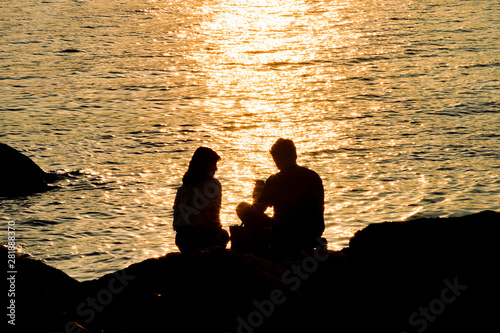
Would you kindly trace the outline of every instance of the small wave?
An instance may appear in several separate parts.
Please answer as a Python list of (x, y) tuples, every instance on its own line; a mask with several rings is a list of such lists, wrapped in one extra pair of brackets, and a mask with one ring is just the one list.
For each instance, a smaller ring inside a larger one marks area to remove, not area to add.
[(348, 99), (359, 100), (364, 100), (379, 99), (384, 97), (378, 94), (372, 94), (368, 93), (366, 94), (362, 94), (354, 96), (348, 97)]
[(244, 53), (251, 54), (260, 54), (275, 53), (279, 51), (280, 50), (255, 50), (251, 51), (247, 51)]
[(38, 226), (55, 225), (59, 223), (54, 221), (49, 220), (45, 220), (37, 219), (35, 220), (29, 220), (25, 222), (27, 225)]
[(92, 256), (99, 256), (107, 253), (104, 252), (96, 251), (93, 252), (85, 254), (84, 255), (89, 257)]
[(376, 77), (366, 77), (355, 76), (351, 77), (348, 77), (343, 80), (347, 81), (373, 81), (377, 79)]
[(327, 155), (336, 154), (344, 152), (365, 152), (370, 150), (366, 148), (345, 147), (340, 147), (342, 148), (330, 149), (324, 149), (316, 151), (302, 153), (305, 155), (313, 156), (322, 155)]
[(494, 63), (486, 64), (482, 64), (482, 63), (471, 65), (466, 65), (460, 67), (462, 68), (468, 69), (471, 68), (481, 68), (496, 67), (500, 66), (500, 62), (492, 62)]
[(165, 142), (141, 142), (140, 145), (143, 146), (154, 148), (162, 148), (169, 145), (169, 143)]
[(0, 110), (5, 111), (14, 111), (14, 112), (18, 111), (22, 111), (28, 109), (24, 107), (19, 107), (11, 108), (13, 107), (8, 107), (6, 108), (0, 108)]
[(98, 218), (108, 218), (113, 217), (113, 215), (109, 213), (96, 211), (88, 211), (82, 214)]
[(55, 183), (53, 182), (69, 179), (74, 179), (79, 178), (77, 177), (81, 175), (80, 171), (72, 171), (56, 170), (52, 170), (54, 171), (50, 171), (46, 172), (46, 177), (47, 175), (46, 181), (50, 183)]
[[(390, 58), (383, 56), (374, 56), (370, 57), (359, 57), (351, 59), (350, 60), (351, 63), (357, 63), (355, 64), (361, 63), (375, 61), (382, 60), (386, 60), (390, 59)], [(406, 50), (408, 51), (406, 52), (410, 51), (410, 50)], [(415, 50), (411, 50), (412, 51), (414, 51)]]
[[(0, 80), (8, 80), (23, 81), (33, 79), (47, 79), (47, 77), (46, 76), (30, 75), (25, 75), (27, 76), (11, 77), (0, 77)], [(24, 107), (23, 109), (25, 109)]]
[(230, 132), (242, 130), (246, 130), (261, 127), (257, 124), (251, 124), (249, 125), (236, 126), (234, 125), (228, 125), (221, 128), (225, 131), (230, 131)]
[(23, 40), (25, 41), (17, 41), (12, 43), (15, 44), (22, 44), (20, 45), (25, 44), (23, 45), (32, 44), (39, 44), (43, 42), (44, 41), (32, 40), (28, 40), (30, 41)]
[(56, 53), (79, 53), (84, 52), (86, 51), (76, 49), (74, 48), (70, 48), (62, 50), (61, 50)]

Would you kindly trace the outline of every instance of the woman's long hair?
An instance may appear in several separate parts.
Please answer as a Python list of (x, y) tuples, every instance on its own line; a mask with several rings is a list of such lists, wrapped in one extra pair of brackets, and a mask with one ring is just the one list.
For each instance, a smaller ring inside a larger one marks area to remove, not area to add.
[(184, 175), (182, 180), (183, 184), (196, 184), (205, 179), (211, 177), (208, 172), (211, 170), (216, 169), (216, 163), (221, 159), (219, 155), (213, 150), (209, 148), (205, 147), (199, 147), (194, 153), (191, 160), (187, 171)]

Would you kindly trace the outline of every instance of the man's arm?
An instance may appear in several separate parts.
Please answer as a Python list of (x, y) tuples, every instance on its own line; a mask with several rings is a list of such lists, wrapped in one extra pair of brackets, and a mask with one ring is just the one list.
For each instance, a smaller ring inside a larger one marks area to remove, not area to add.
[(262, 191), (262, 193), (252, 205), (252, 209), (254, 213), (259, 214), (263, 214), (267, 208), (272, 206), (272, 198), (273, 200), (272, 189), (273, 184), (271, 177), (269, 177), (266, 181), (264, 187)]
[(316, 174), (316, 179), (313, 186), (312, 201), (314, 209), (314, 213), (316, 216), (317, 222), (316, 226), (319, 233), (322, 234), (325, 228), (324, 217), (324, 212), (325, 208), (324, 201), (324, 187), (321, 178)]

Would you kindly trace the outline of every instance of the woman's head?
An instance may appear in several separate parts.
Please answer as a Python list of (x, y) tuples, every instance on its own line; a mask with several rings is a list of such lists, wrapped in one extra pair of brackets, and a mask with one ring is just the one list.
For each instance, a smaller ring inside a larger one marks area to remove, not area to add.
[(207, 178), (213, 178), (214, 174), (217, 169), (217, 162), (221, 159), (219, 155), (213, 150), (209, 148), (205, 147), (199, 147), (194, 153), (191, 160), (189, 164), (188, 170), (185, 174), (183, 178), (183, 184), (195, 184)]

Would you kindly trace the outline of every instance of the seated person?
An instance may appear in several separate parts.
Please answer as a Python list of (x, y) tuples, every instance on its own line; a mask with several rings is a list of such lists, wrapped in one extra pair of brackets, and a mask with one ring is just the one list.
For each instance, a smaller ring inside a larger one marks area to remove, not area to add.
[[(280, 138), (272, 147), (270, 152), (276, 165), (280, 172), (270, 176), (266, 181), (260, 196), (254, 200), (253, 204), (242, 202), (236, 208), (237, 214), (245, 227), (258, 229), (271, 226), (271, 236), (270, 243), (271, 250), (281, 252), (306, 250), (313, 248), (318, 244), (317, 240), (322, 234), (325, 228), (324, 219), (324, 190), (321, 178), (316, 172), (296, 164), (297, 155), (294, 141)], [(263, 213), (269, 207), (274, 207), (274, 215), (272, 218)]]
[(220, 182), (213, 177), (217, 169), (217, 163), (220, 159), (219, 155), (211, 149), (204, 147), (199, 147), (195, 152), (191, 160), (187, 171), (182, 180), (183, 184), (178, 190), (175, 198), (173, 226), (175, 231), (177, 232), (175, 242), (179, 249), (183, 253), (192, 253), (213, 246), (220, 246), (225, 248), (229, 240), (229, 236), (227, 231), (223, 229), (220, 220), (221, 198), (222, 194)]

